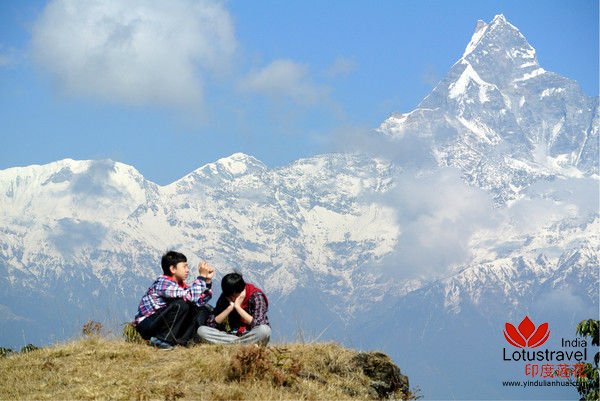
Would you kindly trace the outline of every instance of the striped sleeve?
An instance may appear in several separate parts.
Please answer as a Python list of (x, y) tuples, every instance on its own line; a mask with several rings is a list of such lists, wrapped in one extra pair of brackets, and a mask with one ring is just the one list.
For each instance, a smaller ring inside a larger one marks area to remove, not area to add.
[(181, 287), (171, 280), (163, 280), (160, 286), (157, 290), (159, 296), (169, 299), (181, 298), (182, 299), (189, 302), (193, 302), (197, 305), (200, 306), (208, 302), (212, 297), (212, 284), (207, 284), (204, 278), (198, 276), (191, 286), (184, 288)]

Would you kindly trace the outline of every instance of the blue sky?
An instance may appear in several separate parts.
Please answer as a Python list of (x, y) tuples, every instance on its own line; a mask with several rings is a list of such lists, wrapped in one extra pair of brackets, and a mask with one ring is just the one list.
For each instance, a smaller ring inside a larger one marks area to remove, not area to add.
[(111, 159), (135, 166), (147, 179), (162, 184), (170, 183), (199, 167), (236, 152), (251, 154), (273, 168), (303, 157), (333, 151), (332, 139), (348, 131), (375, 128), (392, 112), (409, 112), (422, 100), (462, 54), (479, 18), (487, 22), (500, 12), (521, 31), (536, 50), (541, 67), (578, 81), (587, 95), (598, 96), (598, 2), (594, 0), (536, 1), (256, 1), (232, 1), (224, 2), (185, 0), (36, 1), (6, 0), (0, 1), (0, 114), (2, 142), (0, 149), (0, 169), (50, 162), (61, 159)]

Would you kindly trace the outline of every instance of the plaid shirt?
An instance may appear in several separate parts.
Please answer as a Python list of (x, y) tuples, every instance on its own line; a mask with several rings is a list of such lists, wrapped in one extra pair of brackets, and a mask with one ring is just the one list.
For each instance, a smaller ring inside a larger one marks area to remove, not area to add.
[(253, 328), (259, 325), (270, 325), (267, 315), (268, 307), (267, 301), (262, 293), (254, 293), (249, 299), (249, 304), (248, 309), (249, 313), (253, 318), (250, 327)]
[(141, 299), (136, 316), (135, 315), (134, 325), (138, 324), (144, 319), (152, 315), (166, 306), (169, 300), (181, 298), (186, 301), (195, 303), (196, 305), (200, 306), (208, 302), (212, 296), (212, 283), (207, 284), (204, 278), (198, 277), (189, 287), (184, 283), (182, 287), (170, 277), (163, 275), (156, 279), (147, 292)]

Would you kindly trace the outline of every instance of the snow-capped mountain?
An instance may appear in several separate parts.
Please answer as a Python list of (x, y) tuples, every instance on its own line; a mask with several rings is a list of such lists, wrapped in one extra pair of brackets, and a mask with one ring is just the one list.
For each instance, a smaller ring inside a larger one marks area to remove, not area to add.
[(463, 55), (452, 67), (447, 75), (412, 112), (392, 115), (380, 127), (378, 131), (401, 142), (403, 138), (415, 136), (425, 141), (438, 165), (456, 166), (462, 170), (470, 183), (491, 190), (500, 202), (518, 198), (519, 192), (534, 180), (551, 177), (556, 174), (598, 174), (598, 99), (586, 96), (576, 82), (545, 70), (538, 63), (535, 51), (522, 34), (501, 15), (497, 15), (489, 25), (479, 20), (474, 34)]
[(72, 336), (87, 319), (103, 320), (111, 328), (132, 318), (141, 294), (160, 272), (159, 256), (169, 248), (184, 252), (193, 264), (205, 258), (223, 274), (236, 268), (269, 293), (274, 331), (278, 339), (333, 339), (361, 347), (376, 347), (392, 354), (428, 397), (449, 397), (443, 390), (454, 386), (458, 399), (482, 392), (496, 398), (501, 388), (490, 389), (489, 379), (479, 378), (477, 386), (465, 387), (451, 367), (451, 356), (463, 346), (494, 359), (493, 352), (472, 333), (483, 332), (501, 341), (502, 322), (519, 320), (524, 313), (536, 313), (574, 327), (572, 320), (589, 318), (598, 307), (598, 99), (584, 95), (576, 82), (540, 68), (533, 47), (501, 14), (488, 24), (480, 21), (463, 55), (413, 112), (392, 115), (372, 134), (394, 148), (419, 141), (418, 164), (359, 153), (333, 153), (303, 159), (275, 170), (240, 152), (206, 165), (165, 187), (146, 180), (135, 168), (118, 162), (64, 160), (41, 166), (18, 167), (0, 171), (0, 283), (2, 287), (0, 345), (18, 347), (24, 342), (43, 343)]
[[(202, 167), (170, 185), (161, 187), (147, 181), (132, 167), (109, 161), (81, 161), (65, 160), (47, 165), (8, 169), (0, 173), (2, 248), (0, 259), (1, 279), (8, 289), (2, 309), (4, 315), (25, 323), (34, 312), (22, 307), (23, 291), (30, 291), (45, 302), (31, 308), (58, 308), (43, 311), (49, 317), (59, 313), (74, 319), (63, 323), (71, 330), (83, 320), (105, 312), (91, 308), (106, 308), (115, 320), (126, 321), (134, 311), (140, 294), (159, 270), (159, 256), (169, 248), (183, 250), (195, 264), (202, 258), (211, 261), (223, 274), (236, 268), (262, 285), (275, 299), (289, 296), (305, 286), (320, 292), (334, 292), (359, 275), (362, 282), (375, 282), (374, 276), (357, 271), (355, 267), (369, 260), (376, 260), (392, 250), (398, 233), (391, 208), (361, 201), (362, 196), (383, 191), (390, 185), (392, 166), (385, 162), (355, 155), (332, 154), (301, 160), (279, 170), (269, 170), (257, 160), (244, 154), (236, 154)], [(53, 293), (58, 286), (61, 294)], [(384, 288), (386, 284), (372, 284)], [(69, 314), (75, 311), (77, 319)]]

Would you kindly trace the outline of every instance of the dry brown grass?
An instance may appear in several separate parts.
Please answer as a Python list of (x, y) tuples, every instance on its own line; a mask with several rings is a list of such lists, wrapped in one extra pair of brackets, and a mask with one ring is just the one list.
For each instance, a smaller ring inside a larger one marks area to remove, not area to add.
[(168, 351), (155, 349), (146, 345), (92, 336), (78, 341), (37, 350), (24, 354), (15, 354), (0, 359), (0, 400), (13, 400), (174, 400), (332, 400), (369, 399), (373, 395), (369, 391), (369, 380), (360, 369), (354, 368), (350, 360), (358, 353), (334, 344), (296, 344), (274, 345), (270, 347), (202, 345)]

